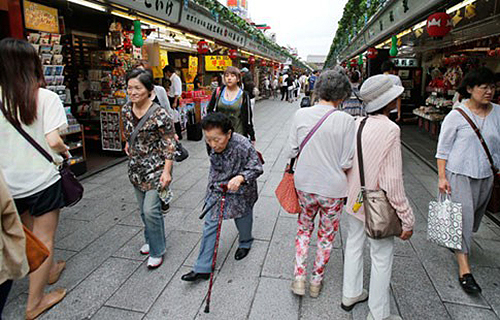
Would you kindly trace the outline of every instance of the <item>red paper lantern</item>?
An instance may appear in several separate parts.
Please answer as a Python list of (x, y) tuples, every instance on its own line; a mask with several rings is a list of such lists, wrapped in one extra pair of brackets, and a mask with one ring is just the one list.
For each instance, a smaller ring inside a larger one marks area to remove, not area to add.
[(253, 65), (254, 63), (255, 65), (255, 56), (250, 56), (248, 59), (248, 63)]
[(261, 66), (265, 67), (267, 65), (267, 61), (265, 60), (261, 60)]
[(440, 12), (432, 14), (428, 17), (427, 22), (427, 31), (430, 37), (437, 37), (441, 38), (447, 35), (451, 31), (452, 27), (452, 21), (450, 16), (445, 12)]
[(377, 49), (373, 47), (372, 47), (367, 50), (367, 58), (370, 59), (375, 59), (377, 57), (378, 53)]
[(358, 65), (358, 61), (355, 59), (357, 58), (353, 58), (350, 62), (350, 66), (353, 67), (357, 66)]
[(229, 58), (234, 60), (235, 59), (237, 58), (237, 50), (231, 49), (228, 52), (228, 54)]
[(280, 69), (283, 69), (284, 68), (284, 64), (280, 64)]
[(487, 54), (489, 57), (493, 57), (496, 56), (497, 52), (496, 54), (496, 50), (491, 49), (493, 50), (489, 50), (488, 49)]
[(205, 54), (209, 52), (209, 47), (208, 43), (204, 40), (200, 40), (197, 45), (197, 49), (199, 54)]

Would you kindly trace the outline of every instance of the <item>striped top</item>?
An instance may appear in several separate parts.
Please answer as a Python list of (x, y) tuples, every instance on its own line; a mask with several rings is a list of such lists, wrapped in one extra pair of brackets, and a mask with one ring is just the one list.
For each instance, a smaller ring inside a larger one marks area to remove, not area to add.
[[(415, 219), (404, 189), (402, 159), (400, 136), (400, 128), (388, 118), (384, 115), (370, 116), (363, 130), (362, 144), (365, 174), (366, 188), (373, 190), (379, 188), (386, 191), (387, 197), (391, 204), (395, 209), (402, 222), (403, 231), (413, 230)], [(346, 208), (346, 212), (352, 214), (357, 218), (364, 221), (364, 211), (362, 206), (357, 213), (353, 213), (353, 207), (360, 192), (360, 180), (357, 157), (347, 175), (348, 183), (348, 200)], [(362, 118), (356, 119), (356, 128), (358, 128)]]

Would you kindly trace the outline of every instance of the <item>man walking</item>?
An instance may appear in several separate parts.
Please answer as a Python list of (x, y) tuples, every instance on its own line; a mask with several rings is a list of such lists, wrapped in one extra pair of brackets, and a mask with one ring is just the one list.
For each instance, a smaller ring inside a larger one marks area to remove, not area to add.
[(170, 88), (168, 94), (168, 98), (171, 106), (174, 111), (174, 124), (175, 130), (179, 140), (183, 139), (182, 138), (182, 129), (180, 119), (180, 115), (178, 109), (179, 105), (179, 101), (181, 97), (182, 91), (182, 82), (180, 78), (176, 73), (174, 66), (168, 65), (164, 68), (164, 72), (167, 78), (169, 78), (171, 82)]

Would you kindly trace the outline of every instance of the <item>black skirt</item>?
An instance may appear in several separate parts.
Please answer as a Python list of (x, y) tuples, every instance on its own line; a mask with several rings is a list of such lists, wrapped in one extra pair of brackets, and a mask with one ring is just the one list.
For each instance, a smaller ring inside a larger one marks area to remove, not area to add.
[(33, 216), (40, 216), (44, 214), (64, 207), (64, 199), (62, 189), (62, 183), (60, 179), (58, 181), (45, 189), (37, 193), (27, 197), (23, 198), (14, 199), (17, 209), (19, 214), (23, 214), (24, 212), (29, 211), (29, 214)]

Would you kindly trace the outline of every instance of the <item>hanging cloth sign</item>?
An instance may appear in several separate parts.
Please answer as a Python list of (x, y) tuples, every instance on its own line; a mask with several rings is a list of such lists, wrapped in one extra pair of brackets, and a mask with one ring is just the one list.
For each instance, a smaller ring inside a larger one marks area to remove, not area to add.
[(208, 71), (224, 71), (228, 66), (232, 66), (232, 60), (228, 57), (230, 56), (205, 56), (205, 70)]

